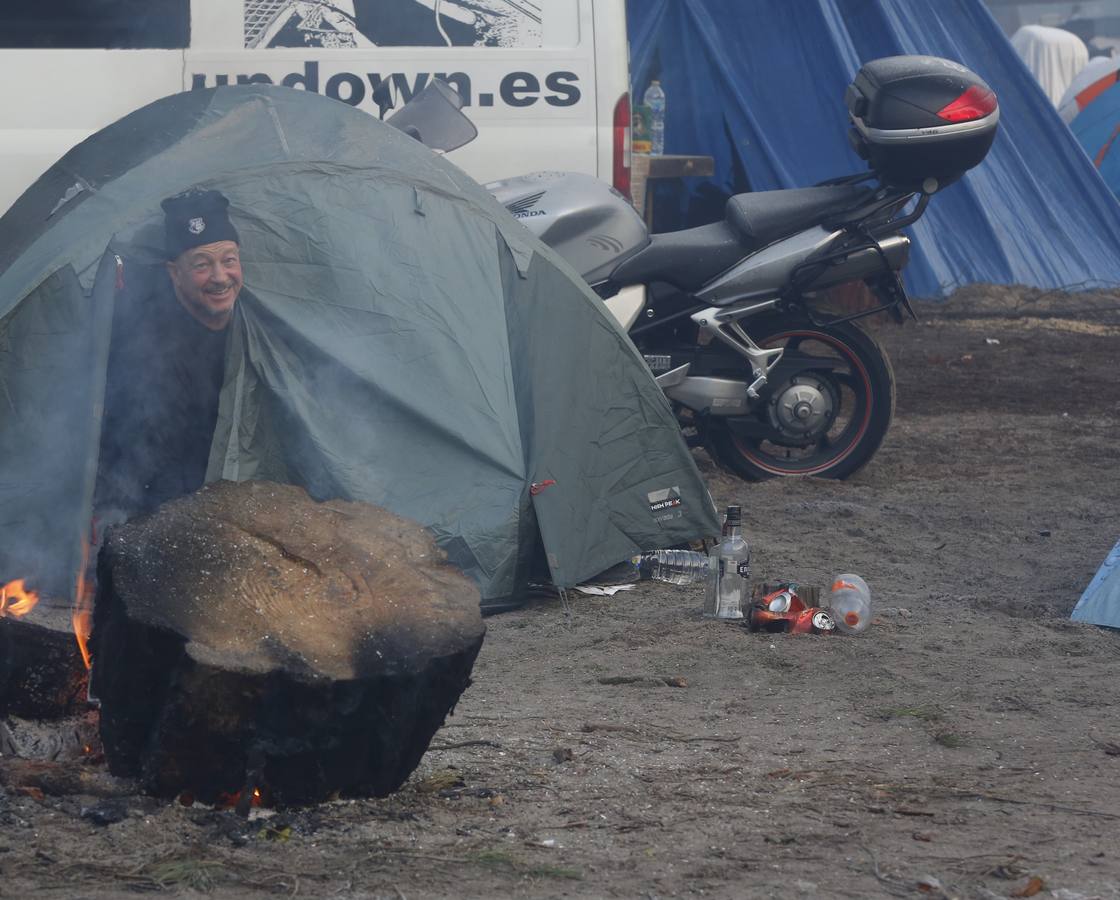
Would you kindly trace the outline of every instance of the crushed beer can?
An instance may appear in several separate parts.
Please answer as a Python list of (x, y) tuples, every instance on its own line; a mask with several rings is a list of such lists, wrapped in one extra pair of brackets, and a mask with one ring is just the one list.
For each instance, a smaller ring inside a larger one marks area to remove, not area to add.
[(774, 633), (809, 634), (830, 634), (836, 630), (835, 621), (830, 612), (815, 605), (817, 594), (814, 588), (804, 588), (794, 582), (781, 582), (776, 584), (763, 585), (756, 593), (750, 609), (749, 626), (752, 631), (764, 631)]

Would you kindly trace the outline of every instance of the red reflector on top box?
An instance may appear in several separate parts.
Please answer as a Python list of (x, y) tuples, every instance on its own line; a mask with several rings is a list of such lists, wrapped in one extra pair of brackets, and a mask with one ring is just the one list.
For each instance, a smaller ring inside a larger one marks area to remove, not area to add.
[(958, 98), (938, 111), (938, 116), (949, 122), (963, 122), (972, 121), (983, 118), (995, 111), (998, 105), (995, 93), (991, 90), (977, 85), (972, 85)]

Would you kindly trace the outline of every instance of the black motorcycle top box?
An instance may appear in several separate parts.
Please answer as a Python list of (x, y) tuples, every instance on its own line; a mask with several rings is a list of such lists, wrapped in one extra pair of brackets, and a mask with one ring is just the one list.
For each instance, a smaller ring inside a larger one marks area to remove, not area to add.
[(984, 159), (994, 140), (999, 118), (998, 100), (989, 86), (972, 71), (957, 63), (936, 57), (911, 55), (877, 59), (862, 66), (844, 97), (853, 127), (848, 134), (854, 149), (886, 183), (936, 189), (957, 179)]

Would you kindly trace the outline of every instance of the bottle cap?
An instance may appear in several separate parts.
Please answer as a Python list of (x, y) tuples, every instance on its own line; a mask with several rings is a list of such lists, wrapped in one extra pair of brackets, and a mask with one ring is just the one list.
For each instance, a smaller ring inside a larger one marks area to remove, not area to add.
[(737, 505), (728, 505), (726, 513), (726, 517), (728, 525), (737, 525), (741, 524), (741, 507)]

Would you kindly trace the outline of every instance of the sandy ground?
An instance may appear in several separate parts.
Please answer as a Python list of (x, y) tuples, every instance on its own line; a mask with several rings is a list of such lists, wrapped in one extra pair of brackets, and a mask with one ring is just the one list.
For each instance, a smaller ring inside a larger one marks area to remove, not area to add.
[(127, 897), (141, 891), (237, 897), (803, 897), (1120, 898), (1120, 720), (1116, 686), (1120, 635), (1069, 622), (1068, 613), (1120, 531), (1120, 482), (1116, 468), (1120, 418), (1120, 294), (1060, 295), (973, 287), (946, 305), (921, 305), (918, 324), (875, 326), (894, 360), (900, 390), (896, 423), (876, 460), (848, 483), (807, 480), (744, 484), (697, 456), (718, 502), (743, 504), (758, 577), (823, 584), (839, 570), (861, 573), (873, 588), (877, 619), (869, 632), (856, 638), (758, 635), (699, 616), (700, 588), (650, 584), (612, 598), (545, 599), (522, 611), (493, 618), (472, 685), (407, 787), (387, 800), (338, 803), (241, 822), (232, 814), (129, 797), (125, 820), (102, 827), (81, 816), (91, 799), (0, 796), (0, 896), (53, 898)]

